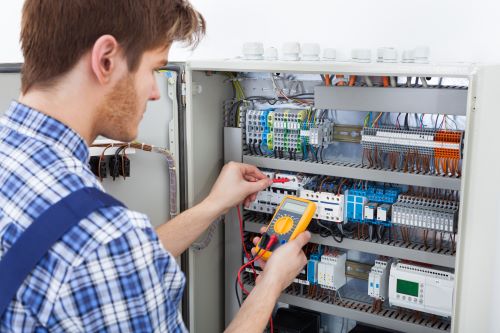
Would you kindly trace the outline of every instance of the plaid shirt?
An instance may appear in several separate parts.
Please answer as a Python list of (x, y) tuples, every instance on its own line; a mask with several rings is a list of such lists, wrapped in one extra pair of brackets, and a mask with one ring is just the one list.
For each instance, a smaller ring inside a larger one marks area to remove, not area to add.
[[(94, 212), (64, 235), (41, 260), (35, 269), (26, 279), (0, 321), (0, 332), (182, 332), (186, 331), (177, 307), (186, 281), (174, 259), (161, 245), (148, 219), (145, 215), (120, 207), (111, 207)], [(89, 152), (85, 143), (77, 133), (58, 121), (20, 103), (12, 102), (8, 111), (0, 120), (0, 256), (6, 253), (23, 231), (47, 208), (70, 193), (84, 187), (102, 188), (88, 167)]]

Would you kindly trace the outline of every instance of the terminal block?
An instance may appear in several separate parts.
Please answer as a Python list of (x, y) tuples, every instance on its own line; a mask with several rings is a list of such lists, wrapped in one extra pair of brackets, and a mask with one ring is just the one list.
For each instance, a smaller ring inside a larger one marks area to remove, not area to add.
[(300, 134), (303, 122), (306, 116), (306, 110), (284, 109), (276, 109), (273, 113), (273, 125), (272, 129), (273, 139), (273, 149), (282, 155), (281, 157), (285, 157), (283, 152), (287, 152), (291, 158), (294, 158), (297, 152), (302, 152), (302, 144)]
[(390, 205), (396, 202), (401, 191), (398, 187), (369, 187), (366, 189), (350, 189), (347, 194), (347, 203), (346, 208), (348, 221), (360, 223), (367, 223), (379, 225), (389, 226), (391, 222)]
[(308, 132), (301, 132), (301, 136), (304, 134), (308, 135), (308, 140), (309, 144), (316, 146), (327, 145), (333, 141), (333, 124), (329, 121), (323, 121), (317, 124), (310, 124)]
[(397, 306), (442, 316), (447, 317), (451, 317), (453, 305), (454, 281), (454, 274), (449, 272), (413, 265), (402, 263), (395, 263), (391, 265), (389, 284), (389, 301), (392, 306)]
[(369, 274), (368, 285), (368, 295), (376, 299), (383, 301), (388, 298), (389, 278), (389, 265), (387, 261), (380, 260), (376, 260), (374, 265), (371, 269)]
[(320, 261), (320, 257), (319, 254), (311, 254), (310, 259), (309, 259), (306, 267), (307, 271), (307, 279), (311, 285), (316, 285), (318, 282), (318, 265)]
[(459, 203), (457, 201), (441, 200), (431, 199), (406, 195), (400, 195), (397, 202), (392, 207), (392, 223), (405, 226), (416, 227), (447, 232), (456, 232), (457, 227)]
[[(371, 166), (402, 170), (403, 171), (458, 175), (460, 174), (460, 162), (462, 158), (462, 152), (464, 132), (459, 130), (447, 130), (420, 128), (405, 129), (397, 127), (363, 127), (361, 143), (364, 150), (363, 160), (367, 160)], [(379, 153), (389, 154), (384, 158), (380, 158)]]
[(268, 136), (269, 130), (267, 118), (270, 111), (268, 110), (246, 110), (246, 143), (251, 153), (255, 154), (264, 155), (263, 150), (267, 145)]
[(344, 286), (346, 282), (345, 268), (346, 260), (346, 253), (335, 255), (327, 254), (321, 255), (321, 260), (318, 264), (318, 277), (317, 279), (318, 283), (321, 287), (326, 289), (337, 290)]

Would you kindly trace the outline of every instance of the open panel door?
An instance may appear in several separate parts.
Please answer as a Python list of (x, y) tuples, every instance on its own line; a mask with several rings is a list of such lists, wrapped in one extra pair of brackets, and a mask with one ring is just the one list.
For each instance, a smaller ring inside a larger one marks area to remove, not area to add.
[[(185, 133), (183, 132), (185, 119), (185, 97), (182, 93), (183, 85), (180, 78), (184, 76), (184, 63), (176, 63), (170, 65), (156, 75), (161, 97), (158, 101), (148, 103), (146, 112), (140, 124), (138, 137), (136, 141), (166, 148), (171, 151), (176, 163), (177, 175), (177, 204), (178, 210), (186, 209), (185, 192), (185, 167), (183, 163), (185, 159)], [(107, 192), (126, 204), (129, 208), (147, 215), (155, 227), (166, 222), (169, 218), (169, 178), (168, 167), (162, 155), (137, 151), (129, 156), (131, 163), (131, 177), (125, 179), (117, 178), (114, 182), (109, 176), (102, 181)], [(22, 64), (0, 64), (0, 113), (6, 112), (12, 100), (19, 97), (21, 82), (20, 70)], [(186, 308), (184, 312), (186, 324), (189, 325), (187, 306), (187, 297), (183, 303)], [(184, 262), (179, 257), (183, 271), (187, 273), (187, 253)]]
[(472, 87), (474, 96), (471, 102), (472, 109), (469, 130), (469, 137), (467, 157), (463, 188), (463, 204), (462, 213), (463, 223), (459, 231), (462, 244), (457, 253), (458, 260), (456, 268), (457, 284), (455, 296), (454, 323), (453, 332), (498, 332), (498, 301), (500, 294), (498, 287), (498, 280), (500, 273), (500, 250), (498, 241), (500, 216), (499, 211), (500, 197), (499, 193), (500, 177), (499, 167), (500, 163), (498, 128), (500, 121), (500, 88), (498, 82), (500, 75), (500, 66), (480, 66), (478, 70), (475, 81)]
[[(231, 97), (232, 92), (224, 74), (207, 72), (203, 70), (198, 70), (187, 63), (186, 72), (186, 89), (187, 107), (186, 112), (187, 184), (188, 207), (192, 207), (206, 197), (218, 176), (223, 165), (223, 118), (222, 109), (223, 101)], [(209, 246), (201, 251), (189, 250), (188, 282), (189, 306), (189, 328), (191, 332), (222, 332), (224, 327), (224, 246), (223, 227), (219, 227), (216, 231)]]

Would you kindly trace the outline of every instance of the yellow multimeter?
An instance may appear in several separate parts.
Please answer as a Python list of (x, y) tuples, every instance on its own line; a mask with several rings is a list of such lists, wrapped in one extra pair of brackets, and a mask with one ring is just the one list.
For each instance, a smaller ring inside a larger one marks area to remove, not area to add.
[[(255, 248), (256, 252), (256, 256), (262, 255), (262, 259), (268, 260), (273, 250), (285, 243), (296, 238), (301, 232), (305, 231), (314, 215), (316, 208), (316, 204), (308, 200), (292, 196), (286, 196), (280, 204), (260, 241)], [(270, 249), (262, 253), (267, 246), (272, 234), (277, 238), (277, 242), (273, 244)]]

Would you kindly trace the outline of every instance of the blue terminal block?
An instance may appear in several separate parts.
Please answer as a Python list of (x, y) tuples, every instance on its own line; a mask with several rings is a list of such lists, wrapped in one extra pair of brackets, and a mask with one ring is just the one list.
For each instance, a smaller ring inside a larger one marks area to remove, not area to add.
[(366, 191), (366, 196), (370, 202), (383, 203), (392, 204), (396, 202), (401, 191), (399, 188), (392, 187), (388, 188), (378, 187), (369, 187)]
[(271, 124), (269, 120), (269, 116), (274, 112), (274, 109), (266, 109), (267, 110), (264, 110), (259, 119), (259, 123), (260, 125), (263, 129), (261, 139), (262, 140), (261, 149), (265, 154), (271, 155), (273, 153), (272, 152), (269, 148), (269, 144), (268, 139), (272, 139), (272, 129)]
[(312, 254), (307, 264), (307, 279), (311, 285), (316, 285), (317, 283), (317, 276), (318, 264), (320, 260), (320, 256), (317, 254)]
[(363, 223), (364, 221), (364, 207), (368, 200), (366, 196), (366, 190), (351, 189), (347, 191), (346, 209), (347, 217), (348, 221), (352, 222)]
[[(362, 223), (367, 223), (371, 224), (389, 226), (391, 225), (390, 216), (387, 212), (390, 208), (386, 205), (391, 205), (397, 202), (398, 197), (401, 192), (401, 189), (394, 187), (383, 187), (371, 186), (366, 189), (351, 189), (347, 191), (345, 204), (346, 206), (346, 214), (349, 222)], [(379, 219), (376, 212), (385, 212), (384, 218)], [(377, 205), (372, 205), (368, 203), (380, 204), (381, 210), (377, 209)], [(367, 208), (372, 209), (368, 212), (364, 212)]]

